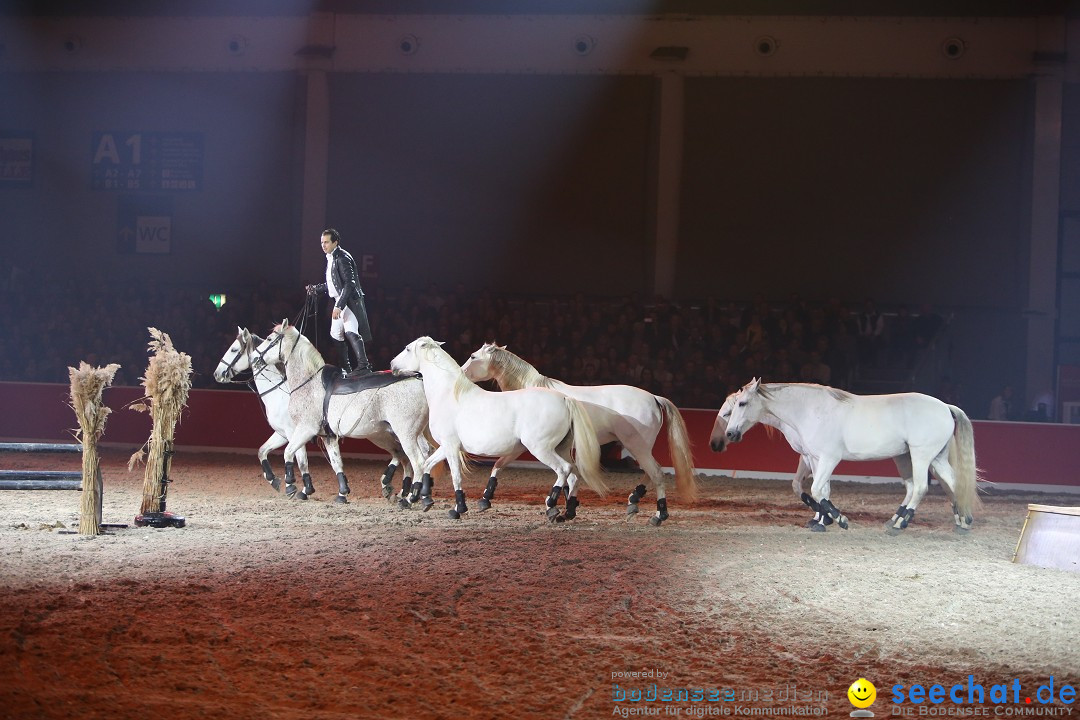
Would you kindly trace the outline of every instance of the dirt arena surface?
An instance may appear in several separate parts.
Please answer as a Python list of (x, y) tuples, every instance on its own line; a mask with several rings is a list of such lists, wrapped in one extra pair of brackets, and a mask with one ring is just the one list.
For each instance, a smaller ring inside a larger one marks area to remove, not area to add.
[[(852, 528), (811, 535), (803, 526), (809, 515), (784, 481), (702, 477), (702, 496), (690, 506), (671, 495), (671, 519), (659, 529), (646, 524), (656, 499), (650, 489), (639, 517), (626, 522), (625, 498), (640, 476), (609, 472), (613, 494), (603, 499), (584, 489), (578, 520), (550, 525), (542, 512), (551, 472), (527, 469), (504, 471), (492, 511), (475, 511), (487, 473), (480, 467), (465, 485), (472, 512), (461, 522), (446, 517), (453, 495), (447, 478), (436, 483), (437, 504), (428, 514), (397, 509), (378, 494), (381, 462), (348, 460), (353, 502), (334, 505), (332, 473), (319, 457), (312, 457), (317, 498), (291, 502), (264, 483), (253, 454), (198, 454), (179, 450), (173, 461), (169, 509), (188, 518), (183, 529), (126, 528), (96, 538), (62, 533), (78, 526), (78, 491), (0, 491), (0, 718), (603, 718), (615, 716), (849, 715), (848, 686), (862, 676), (877, 686), (876, 716), (893, 716), (892, 687), (975, 682), (985, 688), (1020, 680), (1019, 704), (988, 706), (988, 715), (1075, 711), (1076, 705), (1041, 706), (1034, 697), (1040, 684), (1080, 686), (1080, 575), (1011, 563), (1028, 504), (1077, 505), (1077, 496), (991, 494), (968, 537), (954, 535), (949, 504), (935, 487), (902, 537), (888, 537), (881, 527), (902, 499), (902, 486), (834, 483), (834, 501), (852, 520)], [(105, 523), (132, 523), (141, 496), (142, 470), (126, 471), (127, 452), (107, 450), (103, 458)], [(4, 455), (3, 468), (78, 469), (78, 457)], [(661, 702), (663, 694), (697, 691), (682, 701)]]

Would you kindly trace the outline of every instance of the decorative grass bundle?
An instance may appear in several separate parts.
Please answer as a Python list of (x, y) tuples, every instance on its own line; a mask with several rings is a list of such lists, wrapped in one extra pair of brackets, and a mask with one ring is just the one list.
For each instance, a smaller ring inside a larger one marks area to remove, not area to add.
[(79, 533), (86, 535), (97, 535), (101, 533), (102, 510), (102, 480), (97, 443), (104, 431), (107, 417), (112, 411), (103, 405), (102, 396), (104, 389), (110, 386), (120, 365), (111, 363), (103, 368), (95, 368), (81, 361), (79, 368), (69, 367), (71, 405), (79, 423), (79, 430), (76, 435), (82, 446), (82, 488)]
[(152, 356), (142, 383), (145, 390), (144, 398), (129, 407), (139, 411), (150, 412), (152, 419), (152, 433), (146, 445), (132, 456), (129, 462), (129, 470), (138, 462), (145, 460), (146, 464), (140, 513), (155, 513), (164, 511), (165, 485), (175, 429), (187, 401), (190, 388), (191, 356), (175, 350), (168, 334), (151, 327), (149, 331), (152, 338), (148, 346)]

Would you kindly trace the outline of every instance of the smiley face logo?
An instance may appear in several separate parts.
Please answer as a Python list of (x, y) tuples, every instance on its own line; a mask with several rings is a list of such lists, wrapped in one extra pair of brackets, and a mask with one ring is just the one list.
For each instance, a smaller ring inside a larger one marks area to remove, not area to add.
[(876, 689), (874, 685), (864, 678), (860, 678), (849, 687), (848, 693), (849, 700), (854, 707), (862, 709), (867, 708), (875, 702), (876, 698)]

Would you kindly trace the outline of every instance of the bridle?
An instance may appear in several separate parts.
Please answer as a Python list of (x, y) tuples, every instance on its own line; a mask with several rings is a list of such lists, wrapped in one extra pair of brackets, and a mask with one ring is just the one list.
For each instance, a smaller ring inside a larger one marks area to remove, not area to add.
[[(255, 379), (267, 369), (270, 364), (266, 362), (264, 354), (259, 352), (257, 347), (253, 348), (249, 338), (242, 351), (238, 350), (232, 359), (227, 364), (223, 376), (231, 383), (242, 383), (246, 385), (261, 398), (283, 386), (287, 381), (287, 377), (283, 373), (280, 381), (264, 391), (259, 391)], [(251, 379), (245, 380), (234, 380), (237, 371), (236, 366), (242, 355), (246, 356), (252, 375)], [(253, 353), (258, 357), (254, 362), (251, 357)], [(289, 391), (286, 387), (285, 391), (288, 395)], [(241, 340), (238, 335), (237, 341)]]
[[(274, 331), (274, 338), (265, 348), (261, 353), (258, 348), (254, 348), (254, 352), (258, 355), (258, 359), (264, 366), (270, 364), (266, 361), (265, 354), (280, 343), (285, 336), (284, 329)], [(281, 365), (286, 368), (286, 374), (281, 383), (287, 382), (287, 367), (289, 359), (299, 345), (298, 341), (293, 344), (288, 356), (281, 358)], [(317, 371), (296, 387), (290, 388), (289, 393), (295, 392), (310, 382), (316, 377), (321, 374), (321, 371)]]

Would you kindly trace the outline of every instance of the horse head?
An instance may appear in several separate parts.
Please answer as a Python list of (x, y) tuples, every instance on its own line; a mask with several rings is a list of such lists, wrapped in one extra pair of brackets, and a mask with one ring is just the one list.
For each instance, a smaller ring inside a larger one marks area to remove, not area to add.
[(476, 352), (472, 353), (462, 366), (462, 370), (468, 379), (474, 382), (481, 382), (493, 379), (495, 375), (495, 370), (493, 366), (495, 351), (500, 350), (505, 350), (505, 346), (498, 346), (493, 343), (484, 343)]
[(237, 373), (251, 368), (250, 357), (252, 346), (252, 337), (247, 329), (237, 327), (237, 337), (222, 357), (213, 374), (215, 381), (222, 383), (231, 382)]
[(436, 341), (427, 336), (423, 336), (408, 344), (390, 363), (390, 369), (396, 375), (420, 372), (420, 363), (431, 358), (431, 350), (440, 348), (444, 343)]
[[(276, 325), (269, 336), (255, 347), (252, 353), (256, 355), (261, 362), (266, 365), (284, 365), (287, 354), (283, 347), (286, 338), (296, 334), (296, 330), (290, 327), (288, 320), (283, 320), (280, 324)], [(293, 343), (295, 346), (295, 337)]]
[(728, 442), (739, 442), (742, 438), (744, 433), (757, 423), (762, 414), (762, 400), (759, 392), (760, 378), (755, 379), (735, 393), (733, 406), (727, 420), (727, 427), (725, 435)]
[(713, 426), (712, 432), (710, 438), (710, 446), (713, 451), (718, 452), (723, 452), (726, 448), (728, 443), (726, 435), (728, 426), (728, 422), (735, 405), (737, 392), (728, 395), (719, 411)]

